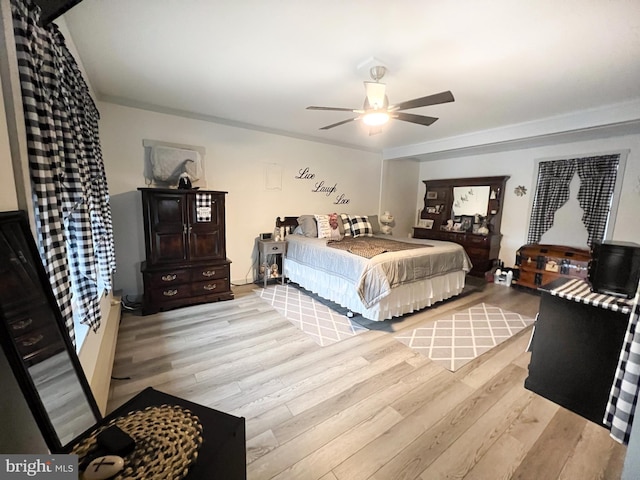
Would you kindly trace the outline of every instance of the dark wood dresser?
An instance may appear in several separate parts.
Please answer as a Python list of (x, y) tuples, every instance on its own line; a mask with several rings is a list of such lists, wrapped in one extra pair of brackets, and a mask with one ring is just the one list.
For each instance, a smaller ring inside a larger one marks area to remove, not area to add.
[(141, 266), (144, 284), (143, 315), (163, 310), (200, 303), (232, 299), (230, 280), (230, 260), (226, 258), (225, 219), (225, 196), (227, 192), (204, 190), (188, 190), (141, 188), (144, 222), (146, 259)]
[(499, 257), (500, 243), (502, 235), (491, 233), (487, 235), (482, 235), (470, 233), (462, 233), (431, 230), (414, 227), (414, 238), (431, 239), (454, 242), (463, 246), (473, 265), (470, 274), (476, 276), (482, 276), (494, 266), (494, 261)]
[[(428, 180), (423, 181), (426, 188), (424, 200), (424, 207), (421, 212), (419, 222), (427, 226), (415, 226), (413, 236), (416, 238), (449, 241), (462, 245), (473, 265), (470, 275), (482, 276), (493, 267), (499, 257), (501, 235), (500, 230), (505, 186), (509, 176), (499, 176), (497, 177), (481, 177)], [(455, 209), (459, 200), (455, 195), (462, 189), (470, 196), (485, 189), (486, 197), (477, 206), (483, 219), (481, 224), (478, 216), (456, 215)], [(453, 225), (459, 224), (464, 230), (450, 231), (447, 224), (450, 219)], [(479, 233), (482, 227), (487, 227), (483, 234)], [(464, 224), (465, 217), (468, 222)]]

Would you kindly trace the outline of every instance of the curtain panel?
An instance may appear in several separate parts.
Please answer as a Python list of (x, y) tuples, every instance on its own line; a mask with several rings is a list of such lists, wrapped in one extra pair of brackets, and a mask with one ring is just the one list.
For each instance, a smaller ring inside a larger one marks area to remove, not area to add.
[(532, 244), (538, 243), (543, 234), (553, 226), (555, 212), (569, 200), (569, 184), (575, 172), (575, 162), (572, 160), (559, 160), (557, 161), (543, 162), (539, 163), (538, 183), (533, 205), (531, 216), (527, 243)]
[(640, 295), (640, 284), (635, 298), (620, 356), (604, 417), (603, 423), (610, 428), (610, 435), (617, 441), (626, 445), (629, 441), (640, 389), (640, 332), (637, 327), (640, 319), (640, 306), (638, 302)]
[(539, 243), (542, 235), (553, 226), (555, 214), (568, 200), (570, 195), (569, 187), (576, 170), (580, 179), (580, 185), (577, 197), (579, 204), (583, 211), (582, 221), (588, 232), (587, 244), (591, 246), (594, 241), (599, 241), (603, 239), (611, 207), (611, 203), (615, 186), (620, 154), (608, 155), (540, 162), (538, 176), (538, 182), (531, 215), (527, 243)]
[(601, 240), (604, 236), (610, 210), (617, 174), (620, 154), (604, 156), (583, 158), (576, 162), (577, 170), (581, 182), (577, 197), (583, 212), (582, 220), (588, 232), (588, 245), (592, 245), (594, 240)]
[(71, 338), (75, 341), (73, 322), (74, 309), (81, 322), (97, 330), (100, 324), (98, 280), (110, 291), (112, 274), (115, 270), (115, 258), (109, 197), (98, 134), (99, 114), (76, 62), (66, 46), (64, 38), (54, 23), (42, 28), (38, 23), (41, 9), (27, 0), (11, 0), (13, 20), (27, 136), (30, 177), (40, 253)]

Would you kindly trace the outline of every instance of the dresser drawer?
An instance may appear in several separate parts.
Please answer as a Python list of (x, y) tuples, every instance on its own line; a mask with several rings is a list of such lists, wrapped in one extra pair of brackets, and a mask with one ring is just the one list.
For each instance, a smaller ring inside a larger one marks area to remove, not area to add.
[(163, 288), (150, 289), (150, 295), (153, 302), (157, 302), (159, 304), (191, 296), (191, 286), (188, 284), (183, 284), (179, 285), (169, 285)]
[(207, 295), (214, 294), (220, 292), (228, 292), (230, 287), (228, 278), (223, 278), (221, 279), (214, 279), (202, 282), (199, 282), (191, 284), (191, 292), (193, 296)]
[(265, 255), (278, 254), (282, 254), (286, 253), (286, 242), (265, 242), (262, 244), (263, 252), (261, 252)]
[(485, 248), (469, 247), (465, 246), (464, 248), (467, 254), (472, 260), (475, 259), (489, 259), (489, 249)]
[(229, 265), (227, 264), (221, 265), (214, 265), (199, 267), (195, 267), (191, 269), (191, 282), (200, 282), (206, 280), (223, 279), (229, 277)]
[(465, 235), (464, 241), (464, 245), (471, 247), (488, 248), (491, 243), (489, 237), (477, 235)]
[(52, 323), (56, 323), (55, 317), (50, 308), (46, 305), (36, 305), (13, 314), (8, 320), (10, 332), (15, 338), (29, 333), (42, 327)]
[(64, 349), (64, 345), (60, 340), (60, 335), (55, 321), (50, 321), (49, 324), (40, 328), (32, 329), (31, 331), (15, 337), (14, 341), (19, 354), (27, 361), (31, 364), (48, 357), (40, 354), (46, 350), (51, 350), (52, 346), (57, 346), (59, 351)]
[(167, 286), (183, 284), (190, 281), (190, 274), (189, 270), (172, 270), (168, 269), (166, 270), (145, 274), (145, 280), (151, 288), (163, 288)]

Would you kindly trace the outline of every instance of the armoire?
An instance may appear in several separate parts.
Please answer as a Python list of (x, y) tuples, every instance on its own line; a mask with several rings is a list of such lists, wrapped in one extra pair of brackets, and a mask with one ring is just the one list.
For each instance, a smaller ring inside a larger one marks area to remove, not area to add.
[(230, 261), (226, 256), (225, 215), (225, 196), (227, 192), (207, 190), (190, 190), (151, 188), (140, 188), (142, 196), (146, 260), (141, 264), (144, 286), (144, 295), (142, 311), (144, 315), (164, 310), (201, 303), (233, 299), (230, 281)]

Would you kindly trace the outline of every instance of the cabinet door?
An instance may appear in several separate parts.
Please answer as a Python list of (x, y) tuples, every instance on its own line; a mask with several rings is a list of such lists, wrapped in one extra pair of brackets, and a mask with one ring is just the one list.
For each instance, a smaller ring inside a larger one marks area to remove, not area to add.
[(149, 211), (150, 233), (150, 248), (148, 260), (153, 263), (181, 262), (187, 260), (187, 237), (186, 196), (182, 194), (156, 192), (148, 195), (147, 206)]
[(196, 200), (196, 194), (189, 194), (189, 251), (188, 253), (190, 261), (224, 260), (226, 256), (224, 221), (225, 212), (224, 203), (224, 195), (220, 194), (212, 194), (209, 204), (210, 208), (210, 217), (205, 210), (204, 215), (198, 215), (198, 206)]

